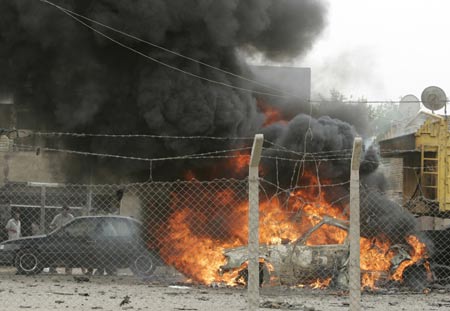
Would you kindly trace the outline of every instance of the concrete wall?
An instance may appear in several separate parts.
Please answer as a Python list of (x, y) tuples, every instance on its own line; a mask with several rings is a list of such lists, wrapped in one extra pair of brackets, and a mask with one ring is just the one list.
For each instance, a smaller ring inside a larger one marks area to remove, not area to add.
[(8, 145), (3, 136), (0, 140), (0, 184), (10, 181), (11, 182), (27, 182), (31, 181), (44, 182), (64, 182), (65, 178), (60, 163), (62, 163), (63, 159), (61, 155), (47, 152), (38, 154), (34, 151), (8, 151), (13, 148), (8, 148)]
[(421, 230), (441, 230), (447, 228), (450, 224), (450, 219), (446, 219), (442, 218), (427, 216), (423, 216), (418, 218), (420, 229)]
[(390, 199), (395, 202), (402, 205), (403, 203), (403, 158), (382, 158), (380, 169), (386, 178), (388, 182), (386, 189), (386, 193), (389, 198)]

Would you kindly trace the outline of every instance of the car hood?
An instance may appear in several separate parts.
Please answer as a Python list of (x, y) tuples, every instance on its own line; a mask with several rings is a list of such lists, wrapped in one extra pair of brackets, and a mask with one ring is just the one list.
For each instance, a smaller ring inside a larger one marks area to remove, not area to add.
[(25, 237), (17, 239), (4, 241), (5, 242), (0, 243), (0, 245), (17, 244), (29, 243), (28, 242), (43, 240), (48, 236), (46, 235), (37, 235), (35, 236)]

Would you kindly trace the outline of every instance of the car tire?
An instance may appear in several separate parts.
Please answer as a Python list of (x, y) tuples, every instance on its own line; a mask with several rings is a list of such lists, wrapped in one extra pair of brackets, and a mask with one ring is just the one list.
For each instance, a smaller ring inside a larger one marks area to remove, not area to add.
[(22, 250), (17, 253), (15, 259), (15, 266), (17, 270), (18, 274), (30, 275), (34, 275), (39, 273), (43, 271), (43, 266), (39, 257), (36, 253), (31, 250)]
[(142, 254), (133, 259), (133, 260), (130, 265), (131, 270), (135, 276), (143, 277), (147, 277), (152, 275), (156, 268), (156, 258), (150, 254), (148, 253), (146, 254)]
[[(259, 262), (259, 268), (258, 266), (259, 276), (259, 287), (263, 287), (263, 283), (270, 283), (270, 271), (268, 266), (267, 263), (263, 262)], [(238, 275), (235, 279), (235, 281), (239, 283), (239, 281), (243, 282), (240, 284), (247, 286), (248, 286), (248, 280), (249, 276), (248, 267), (248, 263), (247, 261), (247, 265), (244, 269), (239, 270)]]

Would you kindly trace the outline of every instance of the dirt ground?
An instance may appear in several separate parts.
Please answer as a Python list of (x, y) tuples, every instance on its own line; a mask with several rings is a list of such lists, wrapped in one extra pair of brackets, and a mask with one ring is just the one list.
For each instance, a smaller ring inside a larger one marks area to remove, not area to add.
[[(217, 309), (221, 311), (230, 310), (247, 310), (246, 300), (246, 290), (242, 288), (217, 288), (203, 286), (169, 285), (151, 281), (138, 280), (131, 276), (126, 275), (116, 276), (96, 276), (81, 281), (77, 275), (69, 276), (61, 274), (55, 275), (17, 276), (7, 271), (0, 271), (0, 311), (17, 310), (75, 310), (79, 311), (88, 310), (202, 310), (209, 311)], [(341, 292), (328, 290), (296, 289), (267, 287), (261, 289), (261, 306), (259, 310), (336, 310), (348, 310), (348, 297)], [(450, 310), (450, 288), (432, 289), (428, 294), (418, 293), (399, 293), (387, 292), (375, 294), (363, 294), (363, 310), (406, 310), (410, 311), (421, 310)]]

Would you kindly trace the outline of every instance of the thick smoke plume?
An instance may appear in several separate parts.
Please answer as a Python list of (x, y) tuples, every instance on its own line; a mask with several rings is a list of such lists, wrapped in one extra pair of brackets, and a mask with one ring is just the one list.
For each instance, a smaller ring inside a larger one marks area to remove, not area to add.
[[(254, 94), (202, 81), (152, 62), (98, 35), (55, 8), (41, 1), (24, 0), (0, 1), (0, 66), (2, 74), (0, 92), (13, 95), (16, 104), (29, 110), (30, 119), (19, 118), (18, 127), (42, 131), (60, 131), (121, 134), (142, 133), (161, 135), (238, 137), (249, 136), (261, 131), (277, 146), (298, 152), (284, 157), (298, 158), (307, 153), (329, 152), (351, 149), (356, 132), (354, 127), (338, 119), (335, 107), (320, 106), (321, 111), (312, 110), (312, 118), (304, 113), (310, 112), (309, 105), (289, 102), (289, 123), (278, 123), (262, 128), (266, 117), (258, 108)], [(256, 53), (272, 61), (286, 60), (303, 54), (309, 50), (325, 26), (326, 7), (321, 0), (115, 0), (54, 0), (57, 4), (110, 26), (182, 54), (228, 71), (250, 77), (251, 71), (239, 55)], [(238, 141), (147, 139), (63, 138), (57, 137), (38, 142), (48, 146), (104, 153), (153, 158), (182, 155), (225, 149), (238, 146)], [(145, 180), (149, 177), (148, 163), (97, 158), (67, 157), (67, 180), (79, 182), (109, 182)], [(320, 178), (333, 182), (349, 180), (349, 153), (329, 154), (334, 162), (305, 157), (302, 167), (296, 162), (263, 163), (269, 169), (266, 178), (283, 186), (289, 186), (306, 170), (316, 172)], [(86, 22), (117, 40), (164, 63), (196, 75), (242, 88), (267, 91), (208, 68)], [(193, 169), (198, 177), (211, 177), (216, 171), (207, 161), (177, 162), (153, 163), (153, 178), (157, 180), (171, 180), (183, 177), (187, 169)], [(390, 221), (391, 210), (388, 204), (378, 204), (364, 211), (364, 219), (370, 224), (376, 219)], [(370, 175), (377, 167), (370, 161), (363, 168), (364, 175)], [(329, 193), (339, 199), (348, 188), (338, 187)], [(360, 117), (359, 133), (363, 132), (364, 119)], [(278, 151), (266, 151), (265, 156), (279, 155)], [(340, 117), (347, 120), (353, 111), (344, 114)], [(405, 227), (405, 234), (413, 229), (413, 224)], [(228, 177), (222, 169), (218, 177)], [(408, 215), (406, 223), (414, 223)], [(271, 103), (270, 97), (263, 100)], [(374, 154), (368, 153), (369, 160)]]
[[(37, 130), (49, 130), (104, 133), (145, 133), (163, 135), (200, 135), (234, 137), (250, 135), (259, 130), (264, 118), (258, 110), (254, 96), (250, 93), (238, 91), (199, 80), (161, 66), (135, 54), (102, 37), (81, 25), (62, 12), (40, 1), (0, 1), (0, 65), (2, 69), (1, 91), (13, 94), (16, 103), (27, 107), (32, 110), (33, 122), (19, 125)], [(257, 53), (271, 60), (283, 60), (303, 54), (309, 49), (324, 27), (326, 7), (320, 0), (297, 0), (149, 0), (119, 1), (67, 0), (54, 2), (66, 8), (120, 30), (222, 69), (248, 76), (249, 70), (238, 52)], [(105, 153), (136, 155), (150, 158), (186, 154), (224, 148), (224, 144), (213, 144), (201, 141), (141, 140), (115, 141), (83, 138), (70, 140), (50, 140), (47, 144)], [(240, 87), (251, 88), (252, 85), (133, 40), (96, 27), (115, 39), (165, 63), (204, 77)], [(114, 176), (132, 175), (134, 179), (148, 175), (148, 165), (131, 161), (126, 164), (109, 160), (89, 159), (96, 176), (104, 180)], [(180, 170), (172, 174), (164, 164), (155, 167), (155, 178), (168, 179), (180, 176)], [(87, 177), (91, 173), (79, 169), (71, 160), (69, 177)], [(106, 168), (104, 172), (96, 167)]]

